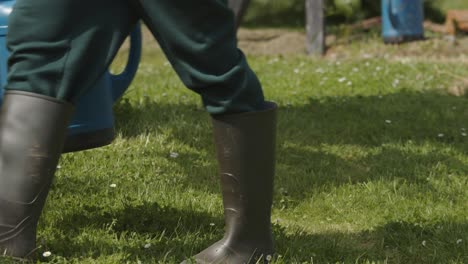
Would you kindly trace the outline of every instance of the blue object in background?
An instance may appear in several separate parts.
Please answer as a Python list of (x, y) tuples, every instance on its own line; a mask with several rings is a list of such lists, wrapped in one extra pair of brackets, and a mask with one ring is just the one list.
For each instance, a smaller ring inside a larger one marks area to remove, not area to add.
[[(139, 23), (130, 35), (130, 48), (128, 58), (128, 62), (123, 72), (118, 75), (114, 75), (108, 72), (103, 76), (84, 94), (78, 100), (75, 109), (74, 115), (71, 120), (68, 129), (68, 135), (65, 143), (63, 152), (69, 152), (83, 150), (103, 146), (111, 143), (115, 136), (114, 131), (114, 120), (112, 107), (114, 102), (123, 95), (133, 79), (137, 71), (141, 55), (141, 29)], [(6, 36), (8, 28), (8, 17), (15, 2), (14, 0), (0, 0), (0, 83), (1, 87), (0, 92), (0, 105), (2, 101), (4, 88), (7, 81), (7, 60), (9, 55), (6, 45)]]
[(382, 0), (381, 4), (382, 26), (382, 35), (384, 43), (401, 43), (416, 40), (424, 39), (424, 33), (423, 22), (424, 18), (423, 11), (423, 0)]
[(8, 53), (6, 45), (6, 36), (8, 28), (8, 17), (12, 10), (12, 8), (15, 2), (14, 0), (0, 0), (0, 86), (1, 84), (0, 93), (0, 104), (2, 103), (3, 93), (3, 88), (6, 84), (7, 68), (7, 63)]

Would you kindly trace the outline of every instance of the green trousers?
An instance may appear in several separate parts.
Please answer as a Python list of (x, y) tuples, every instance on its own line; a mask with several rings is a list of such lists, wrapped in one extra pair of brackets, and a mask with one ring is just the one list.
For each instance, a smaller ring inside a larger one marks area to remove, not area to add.
[(225, 0), (18, 0), (9, 19), (9, 32), (7, 38), (7, 43), (10, 53), (8, 83), (5, 89), (27, 91), (74, 102), (104, 74), (122, 43), (139, 20), (145, 23), (161, 46), (165, 54), (185, 86), (201, 95), (202, 101), (209, 113), (216, 114), (256, 111), (263, 107), (264, 99), (261, 86), (256, 76), (247, 63), (244, 55), (237, 47), (234, 17)]

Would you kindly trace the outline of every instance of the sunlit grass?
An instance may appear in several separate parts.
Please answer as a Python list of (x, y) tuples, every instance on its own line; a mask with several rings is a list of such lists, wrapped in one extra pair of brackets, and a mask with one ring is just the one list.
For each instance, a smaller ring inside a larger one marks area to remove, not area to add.
[[(272, 218), (278, 255), (275, 263), (468, 263), (468, 136), (468, 97), (448, 95), (447, 89), (457, 81), (442, 72), (466, 76), (468, 69), (466, 64), (405, 61), (356, 57), (320, 60), (298, 55), (290, 58), (278, 56), (250, 57), (249, 61), (263, 83), (267, 98), (279, 103), (277, 174)], [(50, 251), (51, 256), (41, 259), (46, 263), (178, 263), (219, 239), (223, 232), (223, 215), (209, 116), (205, 113), (197, 96), (184, 88), (158, 48), (145, 47), (144, 56), (137, 76), (127, 93), (115, 106), (117, 138), (112, 145), (94, 150), (64, 155), (39, 228), (40, 252)], [(123, 58), (119, 57), (116, 64), (122, 64)]]

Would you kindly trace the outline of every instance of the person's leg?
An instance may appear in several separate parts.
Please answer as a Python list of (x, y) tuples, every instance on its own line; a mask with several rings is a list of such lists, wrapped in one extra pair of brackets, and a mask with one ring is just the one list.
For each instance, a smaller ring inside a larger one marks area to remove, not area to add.
[(8, 64), (9, 68), (7, 90), (17, 90), (30, 92), (47, 96), (73, 103), (88, 88), (106, 71), (114, 56), (136, 22), (137, 18), (130, 7), (127, 0), (83, 0), (79, 1), (67, 0), (17, 0), (9, 20), (9, 32), (7, 38), (7, 44), (10, 54)]
[(3, 104), (0, 113), (0, 258), (5, 255), (11, 257), (30, 258), (36, 247), (36, 227), (61, 153), (69, 117), (73, 108), (71, 103), (103, 73), (113, 56), (135, 21), (135, 17), (129, 14), (129, 9), (125, 0), (101, 0), (97, 1), (85, 0), (18, 0), (9, 19), (8, 47), (11, 53), (9, 61), (9, 75)]
[(201, 0), (197, 1), (175, 0), (134, 0), (140, 3), (141, 16), (160, 44), (172, 65), (185, 85), (190, 89), (201, 95), (206, 110), (211, 114), (222, 114), (255, 111), (263, 108), (264, 99), (261, 86), (255, 74), (249, 66), (243, 53), (237, 49), (236, 31), (233, 13), (227, 6), (226, 0)]
[(213, 122), (215, 141), (217, 147), (226, 224), (226, 232), (224, 238), (201, 252), (194, 257), (198, 263), (256, 263), (257, 259), (273, 253), (273, 241), (271, 231), (270, 214), (272, 201), (274, 166), (276, 104), (265, 102), (261, 86), (256, 76), (248, 65), (242, 52), (237, 49), (236, 34), (233, 12), (227, 7), (226, 1), (214, 0), (187, 1), (182, 0), (136, 0), (140, 5), (139, 10), (143, 19), (155, 36), (181, 79), (187, 87), (200, 94), (207, 111), (213, 116)]

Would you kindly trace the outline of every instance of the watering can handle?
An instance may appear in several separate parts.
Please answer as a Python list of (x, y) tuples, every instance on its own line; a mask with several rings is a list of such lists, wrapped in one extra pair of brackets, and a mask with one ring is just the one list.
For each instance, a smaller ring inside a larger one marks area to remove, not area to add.
[(141, 56), (142, 42), (141, 28), (139, 22), (130, 35), (130, 46), (127, 65), (121, 74), (115, 75), (111, 74), (112, 94), (112, 98), (114, 102), (121, 97), (132, 81), (137, 71), (139, 64)]

